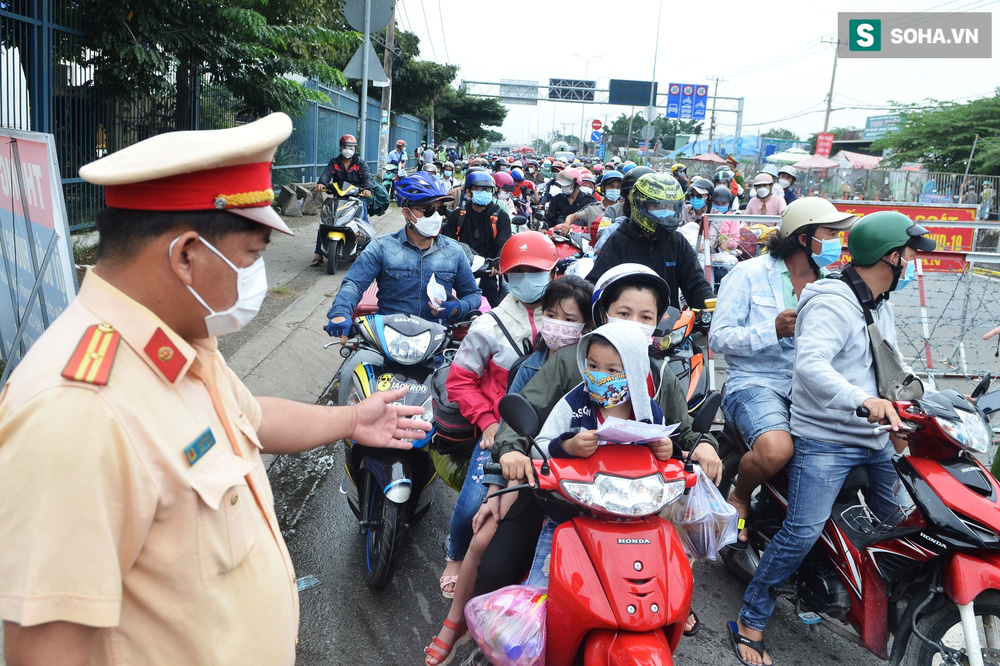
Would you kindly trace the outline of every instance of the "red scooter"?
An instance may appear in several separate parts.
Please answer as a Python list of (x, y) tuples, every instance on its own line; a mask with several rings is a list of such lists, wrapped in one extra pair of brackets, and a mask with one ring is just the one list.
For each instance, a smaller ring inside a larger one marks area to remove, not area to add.
[[(564, 666), (572, 663), (670, 665), (690, 611), (693, 589), (691, 567), (673, 526), (658, 515), (662, 509), (685, 494), (697, 481), (691, 462), (678, 460), (658, 461), (646, 447), (634, 445), (604, 445), (591, 458), (535, 460), (536, 494), (541, 503), (560, 515), (576, 514), (556, 529), (552, 544), (547, 605), (545, 663), (551, 666)], [(498, 404), (504, 421), (523, 437), (534, 438), (540, 426), (536, 411), (521, 395), (506, 395)], [(722, 398), (715, 393), (694, 423), (695, 430), (707, 431)], [(488, 463), (484, 470), (499, 473), (499, 465)], [(507, 488), (499, 493), (529, 488), (523, 485)]]
[[(895, 665), (916, 666), (939, 664), (1000, 665), (1000, 485), (972, 453), (986, 454), (993, 438), (986, 416), (1000, 409), (1000, 392), (987, 393), (989, 375), (975, 389), (972, 402), (955, 391), (927, 392), (921, 399), (893, 403), (906, 428), (910, 455), (895, 457), (894, 465), (916, 508), (879, 523), (858, 500), (858, 492), (867, 488), (868, 478), (864, 468), (855, 468), (848, 477), (816, 546), (789, 582), (774, 589), (806, 610), (798, 615), (805, 624), (821, 624), (820, 614), (848, 623), (854, 632), (830, 622), (824, 625)], [(753, 501), (747, 546), (722, 550), (722, 557), (731, 574), (748, 583), (765, 548), (780, 527), (787, 510), (787, 477), (784, 470), (764, 485)], [(725, 496), (746, 445), (727, 428), (719, 442), (725, 464), (722, 491)], [(867, 416), (866, 408), (858, 408), (859, 416)], [(894, 635), (890, 652), (889, 633)]]

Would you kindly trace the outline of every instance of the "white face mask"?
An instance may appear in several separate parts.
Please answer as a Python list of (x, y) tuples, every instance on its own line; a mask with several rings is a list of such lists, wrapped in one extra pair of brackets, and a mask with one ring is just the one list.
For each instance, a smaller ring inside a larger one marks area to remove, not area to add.
[[(200, 241), (237, 273), (237, 300), (232, 306), (223, 311), (217, 312), (211, 309), (198, 293), (188, 284), (187, 289), (210, 314), (205, 317), (206, 328), (209, 337), (217, 337), (238, 331), (253, 319), (259, 311), (267, 292), (267, 280), (263, 256), (259, 258), (252, 264), (244, 268), (238, 268), (215, 247), (203, 238), (198, 237)], [(170, 255), (179, 237), (170, 244), (169, 251)]]
[(510, 199), (511, 195), (512, 194), (504, 190), (501, 190), (498, 194), (498, 198), (502, 200), (506, 200)]
[(351, 159), (355, 154), (355, 148), (343, 148), (341, 151), (342, 156), (346, 159)]
[(581, 187), (580, 190), (584, 195), (592, 195), (594, 190), (592, 189), (594, 188), (586, 187)]
[(757, 196), (762, 199), (767, 197), (770, 193), (770, 188), (766, 187), (757, 187), (755, 191)]
[(609, 322), (616, 321), (624, 322), (638, 326), (643, 335), (649, 340), (649, 344), (652, 344), (653, 335), (655, 331), (655, 326), (620, 318), (608, 316)]
[(571, 196), (574, 192), (574, 188), (573, 184), (568, 186), (563, 186), (562, 189), (562, 193), (567, 196)]
[(785, 179), (779, 179), (778, 181), (778, 185), (784, 189), (786, 189), (791, 186), (791, 182)]
[(423, 217), (416, 220), (414, 225), (419, 233), (423, 236), (429, 238), (436, 237), (440, 232), (443, 222), (443, 217), (439, 212), (435, 212), (434, 214), (428, 217)]

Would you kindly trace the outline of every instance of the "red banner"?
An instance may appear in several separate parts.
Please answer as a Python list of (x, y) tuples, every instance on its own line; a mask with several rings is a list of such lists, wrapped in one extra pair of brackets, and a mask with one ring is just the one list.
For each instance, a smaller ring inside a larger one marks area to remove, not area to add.
[(834, 139), (834, 134), (830, 133), (819, 133), (817, 136), (817, 142), (816, 155), (817, 155), (829, 158)]
[[(920, 253), (922, 267), (925, 272), (963, 272), (967, 266), (964, 253), (972, 251), (974, 231), (972, 227), (935, 227), (928, 223), (935, 221), (961, 222), (974, 221), (977, 207), (972, 205), (943, 205), (913, 204), (902, 202), (866, 202), (843, 200), (836, 200), (832, 202), (839, 211), (862, 216), (881, 211), (890, 210), (901, 212), (928, 229), (930, 237), (937, 242), (937, 251), (930, 253)], [(840, 232), (846, 249), (847, 232)], [(845, 251), (841, 261), (849, 261), (849, 254)]]

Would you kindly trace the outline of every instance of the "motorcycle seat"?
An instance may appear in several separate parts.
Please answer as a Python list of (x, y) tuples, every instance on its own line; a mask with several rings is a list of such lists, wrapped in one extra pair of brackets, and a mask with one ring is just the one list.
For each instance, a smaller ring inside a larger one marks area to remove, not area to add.
[(867, 468), (860, 466), (852, 468), (848, 475), (836, 500), (836, 504), (852, 504), (858, 502), (858, 491), (863, 492), (869, 488), (869, 477)]

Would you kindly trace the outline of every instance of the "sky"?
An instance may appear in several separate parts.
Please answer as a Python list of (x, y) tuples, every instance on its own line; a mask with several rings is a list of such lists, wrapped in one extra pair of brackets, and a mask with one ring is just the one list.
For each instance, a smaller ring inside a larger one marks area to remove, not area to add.
[[(497, 82), (502, 78), (548, 82), (548, 78), (588, 78), (606, 90), (610, 78), (650, 81), (654, 73), (661, 92), (671, 83), (707, 84), (712, 91), (719, 76), (718, 96), (744, 97), (743, 135), (775, 127), (787, 128), (804, 138), (822, 130), (836, 47), (821, 40), (837, 40), (837, 12), (991, 12), (993, 55), (992, 59), (839, 59), (829, 127), (864, 126), (866, 117), (893, 113), (881, 108), (893, 102), (922, 102), (928, 98), (963, 102), (991, 95), (1000, 84), (1000, 0), (848, 0), (758, 4), (720, 0), (703, 3), (664, 2), (656, 47), (658, 0), (578, 0), (574, 2), (488, 3), (479, 8), (466, 0), (397, 0), (397, 22), (421, 38), (421, 58), (460, 65), (456, 86), (461, 80)], [(579, 135), (582, 121), (589, 135), (591, 120), (612, 121), (631, 107), (574, 103), (540, 102), (535, 106), (512, 105), (500, 131), (511, 141), (527, 142), (554, 129)], [(735, 113), (717, 114), (717, 131), (729, 136), (735, 128)]]

